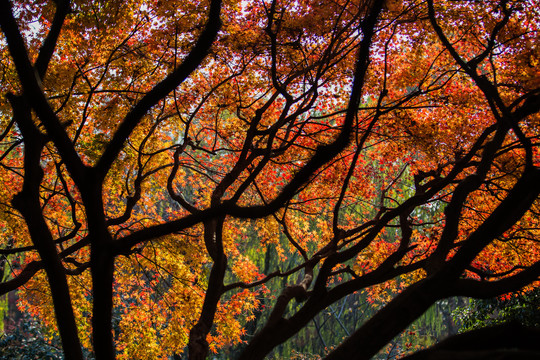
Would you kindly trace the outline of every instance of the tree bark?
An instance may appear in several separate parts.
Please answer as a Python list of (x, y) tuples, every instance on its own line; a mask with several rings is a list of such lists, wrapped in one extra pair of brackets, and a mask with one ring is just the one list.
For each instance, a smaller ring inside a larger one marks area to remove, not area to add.
[(57, 324), (60, 335), (66, 359), (83, 360), (82, 350), (79, 338), (67, 280), (64, 267), (58, 254), (54, 240), (42, 214), (39, 193), (39, 189), (43, 176), (43, 171), (40, 165), (41, 152), (45, 143), (41, 134), (35, 127), (32, 121), (30, 109), (24, 96), (7, 95), (13, 109), (14, 117), (24, 138), (25, 143), (24, 154), (24, 166), (25, 176), (22, 190), (12, 198), (12, 204), (21, 214), (26, 222), (31, 239), (41, 258), (50, 286)]
[(222, 241), (222, 235), (223, 219), (207, 221), (204, 225), (204, 234), (207, 250), (214, 262), (210, 274), (208, 284), (208, 288), (206, 292), (203, 305), (199, 319), (190, 331), (188, 346), (189, 360), (202, 360), (206, 359), (209, 349), (209, 345), (206, 338), (212, 327), (218, 304), (222, 294), (223, 282), (227, 265), (227, 258), (223, 252)]

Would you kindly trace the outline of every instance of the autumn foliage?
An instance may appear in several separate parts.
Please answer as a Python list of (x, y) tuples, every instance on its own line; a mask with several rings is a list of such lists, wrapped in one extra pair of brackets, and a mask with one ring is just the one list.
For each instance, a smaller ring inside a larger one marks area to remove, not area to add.
[(96, 359), (166, 359), (176, 353), (202, 360), (209, 354), (241, 343), (241, 359), (261, 359), (308, 324), (316, 315), (350, 294), (362, 292), (382, 308), (326, 355), (326, 359), (367, 358), (374, 356), (438, 300), (454, 296), (491, 297), (534, 288), (540, 272), (540, 112), (540, 2), (530, 1), (263, 0), (153, 1), (54, 1), (0, 0), (0, 166), (0, 251), (6, 262), (7, 279), (0, 285), (0, 294), (18, 289), (20, 308), (39, 318), (51, 333), (59, 333), (66, 359), (83, 359), (83, 351), (93, 353)]

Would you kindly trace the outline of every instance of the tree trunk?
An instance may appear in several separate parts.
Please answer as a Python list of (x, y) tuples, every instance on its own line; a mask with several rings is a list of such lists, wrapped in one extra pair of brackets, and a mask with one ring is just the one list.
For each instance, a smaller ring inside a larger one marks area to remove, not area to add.
[(93, 303), (92, 331), (94, 352), (96, 360), (111, 360), (115, 359), (115, 348), (113, 336), (112, 321), (113, 297), (113, 290), (114, 258), (102, 253), (92, 256), (92, 267)]
[(25, 143), (24, 154), (24, 166), (25, 176), (22, 190), (12, 198), (12, 204), (21, 214), (25, 219), (31, 239), (43, 262), (43, 267), (47, 275), (54, 307), (57, 324), (60, 335), (66, 359), (83, 360), (82, 350), (79, 338), (68, 285), (64, 267), (58, 255), (53, 237), (42, 214), (40, 199), (39, 188), (44, 175), (40, 163), (41, 152), (45, 143), (42, 136), (33, 123), (29, 107), (23, 96), (17, 96), (9, 95), (8, 98), (13, 108), (14, 117), (24, 138)]

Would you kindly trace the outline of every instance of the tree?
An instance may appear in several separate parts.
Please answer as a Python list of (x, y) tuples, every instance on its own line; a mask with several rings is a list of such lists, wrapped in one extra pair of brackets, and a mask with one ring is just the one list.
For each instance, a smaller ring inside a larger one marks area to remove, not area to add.
[[(2, 254), (10, 266), (10, 279), (0, 284), (1, 294), (19, 288), (29, 310), (57, 327), (66, 359), (83, 359), (83, 348), (91, 348), (97, 360), (119, 357), (164, 358), (188, 346), (189, 359), (203, 359), (213, 350), (247, 338), (240, 359), (260, 359), (312, 321), (317, 314), (352, 293), (364, 291), (384, 306), (326, 355), (325, 359), (370, 358), (438, 300), (453, 296), (486, 298), (536, 286), (540, 268), (538, 238), (540, 180), (538, 134), (540, 103), (537, 1), (448, 2), (444, 1), (268, 1), (246, 2), (211, 0), (207, 2), (155, 1), (0, 1), (2, 55), (1, 151)], [(245, 338), (243, 326), (254, 319), (262, 301), (272, 311), (253, 336)], [(275, 251), (280, 260), (276, 266), (256, 266), (264, 256), (253, 250)], [(264, 286), (287, 282), (276, 299)]]

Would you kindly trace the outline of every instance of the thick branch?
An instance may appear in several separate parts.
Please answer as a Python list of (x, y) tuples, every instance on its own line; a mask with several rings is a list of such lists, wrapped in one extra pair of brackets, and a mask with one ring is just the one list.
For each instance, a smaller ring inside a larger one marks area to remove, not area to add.
[(31, 239), (42, 260), (43, 267), (48, 277), (58, 328), (61, 338), (64, 351), (66, 357), (75, 360), (83, 358), (68, 285), (63, 265), (58, 254), (52, 235), (43, 216), (40, 204), (39, 188), (44, 175), (40, 163), (42, 150), (45, 143), (42, 135), (36, 128), (31, 119), (30, 109), (24, 97), (16, 97), (10, 94), (9, 99), (12, 106), (15, 119), (23, 136), (25, 144), (24, 151), (24, 167), (25, 177), (21, 191), (12, 198), (12, 204), (21, 214), (26, 222)]
[[(36, 112), (65, 162), (67, 168), (74, 180), (79, 186), (86, 179), (86, 174), (85, 167), (74, 148), (73, 145), (59, 119), (49, 104), (42, 90), (40, 77), (36, 72), (29, 59), (25, 44), (13, 15), (9, 0), (0, 0), (0, 25), (7, 41), (9, 50), (14, 62), (18, 76), (27, 99), (31, 100), (28, 105), (32, 107)], [(43, 60), (39, 64), (48, 62)], [(44, 69), (46, 64), (40, 66)]]
[(221, 0), (212, 0), (210, 7), (207, 24), (194, 47), (178, 67), (144, 96), (126, 116), (120, 125), (96, 166), (96, 170), (98, 179), (104, 179), (112, 164), (118, 156), (123, 147), (124, 143), (147, 112), (168, 94), (181, 84), (202, 62), (207, 55), (221, 26), (220, 16), (221, 4)]
[(51, 28), (40, 49), (38, 56), (34, 65), (40, 79), (43, 81), (50, 61), (54, 52), (59, 35), (66, 17), (70, 12), (70, 0), (55, 0), (56, 10)]

